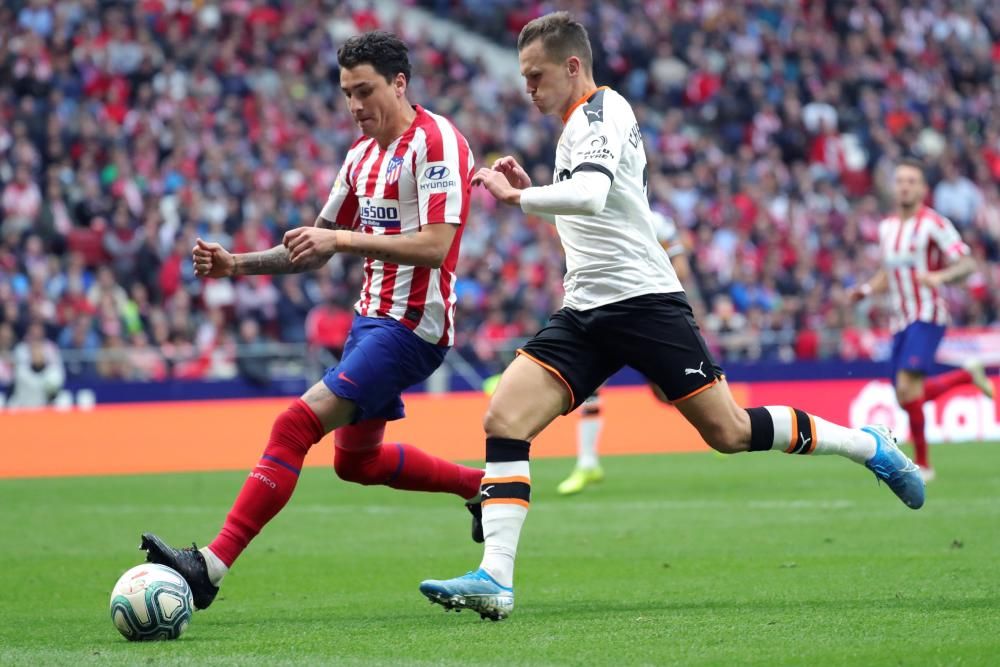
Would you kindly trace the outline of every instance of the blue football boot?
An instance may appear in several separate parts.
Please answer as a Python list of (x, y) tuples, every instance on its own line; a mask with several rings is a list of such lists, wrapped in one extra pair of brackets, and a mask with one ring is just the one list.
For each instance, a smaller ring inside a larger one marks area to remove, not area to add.
[(919, 469), (897, 446), (894, 436), (885, 425), (864, 426), (861, 430), (873, 436), (876, 441), (876, 453), (865, 462), (865, 466), (874, 473), (877, 479), (886, 483), (902, 502), (912, 509), (918, 509), (923, 506), (925, 499), (925, 485)]
[(420, 583), (419, 590), (433, 603), (441, 604), (447, 610), (471, 609), (479, 613), (482, 618), (498, 621), (507, 617), (514, 608), (514, 593), (513, 588), (504, 587), (498, 583), (482, 568), (462, 576), (447, 580), (426, 580)]

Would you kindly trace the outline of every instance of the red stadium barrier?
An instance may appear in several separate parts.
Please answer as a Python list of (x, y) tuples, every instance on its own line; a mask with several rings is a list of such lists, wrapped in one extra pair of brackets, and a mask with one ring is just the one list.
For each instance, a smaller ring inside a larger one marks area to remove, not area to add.
[[(288, 398), (99, 406), (91, 410), (25, 412), (0, 414), (0, 478), (243, 469), (251, 468), (262, 450), (273, 419), (288, 403)], [(835, 421), (856, 426), (873, 422), (889, 423), (901, 438), (908, 436), (905, 414), (896, 406), (890, 385), (880, 381), (826, 381), (774, 382), (733, 385), (733, 393), (742, 405), (789, 404)], [(656, 402), (645, 387), (617, 387), (603, 391), (606, 421), (600, 447), (605, 455), (701, 451), (707, 447), (677, 412)], [(389, 425), (387, 439), (412, 443), (436, 454), (454, 460), (481, 460), (484, 446), (480, 422), (488, 399), (483, 395), (470, 393), (437, 396), (418, 394), (407, 396), (409, 418)], [(1000, 423), (995, 406), (968, 388), (953, 391), (926, 408), (929, 441), (1000, 440)], [(574, 454), (576, 417), (560, 418), (535, 443), (532, 456), (569, 456)], [(307, 465), (332, 465), (332, 439), (328, 436), (309, 454)]]

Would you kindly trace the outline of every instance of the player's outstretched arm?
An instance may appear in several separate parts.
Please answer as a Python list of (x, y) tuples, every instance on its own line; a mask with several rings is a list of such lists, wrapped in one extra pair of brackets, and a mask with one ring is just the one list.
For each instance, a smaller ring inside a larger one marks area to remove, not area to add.
[(303, 272), (317, 269), (321, 267), (325, 261), (305, 262), (296, 265), (291, 262), (289, 253), (285, 245), (279, 245), (264, 251), (238, 254), (233, 256), (234, 262), (233, 275), (266, 275), (285, 274)]
[(860, 301), (872, 295), (884, 292), (888, 290), (888, 277), (884, 269), (880, 269), (870, 280), (854, 288), (849, 294), (851, 301)]
[(531, 187), (520, 192), (519, 204), (524, 212), (532, 214), (567, 215), (587, 216), (600, 214), (605, 207), (612, 182), (610, 177), (600, 171), (579, 171), (570, 178), (550, 185)]
[(505, 173), (491, 168), (481, 168), (474, 176), (471, 182), (473, 186), (481, 186), (488, 190), (497, 200), (510, 205), (520, 206), (526, 213), (549, 215), (596, 215), (604, 209), (612, 181), (604, 173), (592, 171), (580, 171), (568, 179), (552, 185), (523, 188), (514, 187)]
[(417, 234), (397, 235), (373, 235), (348, 231), (311, 228), (297, 228), (286, 233), (283, 240), (288, 252), (290, 262), (294, 267), (304, 263), (314, 263), (320, 257), (324, 263), (333, 253), (344, 252), (402, 265), (438, 268), (442, 265), (452, 245), (458, 226), (451, 224), (426, 224)]
[[(269, 275), (305, 272), (318, 269), (332, 256), (332, 252), (326, 255), (314, 254), (298, 262), (292, 262), (288, 248), (283, 244), (263, 251), (237, 254), (231, 253), (217, 243), (210, 243), (198, 238), (192, 253), (192, 258), (196, 276), (203, 278), (218, 278), (245, 275)], [(318, 216), (313, 227), (304, 227), (298, 229), (318, 229), (330, 232), (334, 224)]]

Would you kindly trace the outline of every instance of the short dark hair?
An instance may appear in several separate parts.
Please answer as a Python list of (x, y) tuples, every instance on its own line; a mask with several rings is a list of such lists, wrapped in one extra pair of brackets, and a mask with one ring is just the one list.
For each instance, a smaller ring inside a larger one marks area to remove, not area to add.
[(394, 34), (383, 31), (373, 31), (350, 37), (337, 51), (338, 64), (343, 68), (353, 68), (363, 64), (369, 64), (390, 83), (401, 72), (408, 83), (411, 75), (411, 68), (408, 56), (408, 47)]
[(907, 167), (912, 168), (918, 171), (925, 182), (927, 181), (926, 169), (922, 161), (915, 157), (903, 157), (897, 162), (896, 167)]
[(555, 60), (563, 60), (571, 56), (578, 56), (586, 71), (591, 71), (593, 66), (593, 54), (588, 33), (585, 27), (567, 12), (563, 11), (548, 14), (537, 18), (526, 24), (519, 34), (517, 45), (519, 51), (541, 38), (544, 51)]

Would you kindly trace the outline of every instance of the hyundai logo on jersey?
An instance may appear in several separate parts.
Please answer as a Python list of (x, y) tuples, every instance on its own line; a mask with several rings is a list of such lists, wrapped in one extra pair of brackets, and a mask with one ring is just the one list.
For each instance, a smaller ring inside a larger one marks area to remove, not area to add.
[(450, 174), (450, 170), (446, 167), (442, 165), (438, 165), (436, 166), (428, 167), (424, 173), (425, 178), (436, 181), (444, 179)]

